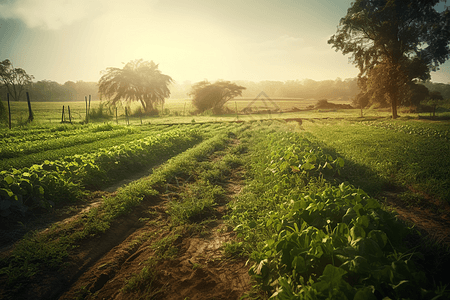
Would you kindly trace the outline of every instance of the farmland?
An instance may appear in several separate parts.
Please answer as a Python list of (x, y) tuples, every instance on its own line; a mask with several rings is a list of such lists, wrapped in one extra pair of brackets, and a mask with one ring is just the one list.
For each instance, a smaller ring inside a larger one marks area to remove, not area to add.
[[(46, 124), (2, 130), (0, 175), (2, 244), (0, 267), (1, 297), (7, 299), (29, 298), (40, 299), (152, 299), (218, 298), (281, 299), (447, 299), (450, 295), (446, 273), (450, 264), (448, 223), (450, 163), (450, 126), (448, 122), (423, 122), (412, 116), (394, 121), (383, 117), (381, 111), (371, 118), (357, 118), (360, 111), (283, 113), (278, 120), (267, 120), (275, 115), (239, 116), (183, 116), (184, 104), (179, 102), (177, 115), (171, 115), (171, 122), (161, 121), (162, 117), (145, 120), (136, 117), (130, 126), (114, 121), (89, 124)], [(282, 118), (303, 118), (302, 122), (286, 122)], [(173, 124), (179, 116), (185, 124)]]
[[(299, 111), (315, 105), (318, 101), (314, 99), (276, 99), (270, 100), (262, 98), (256, 100), (248, 98), (236, 99), (224, 104), (230, 113), (216, 116), (211, 114), (191, 115), (196, 110), (189, 99), (170, 99), (162, 106), (156, 107), (159, 111), (159, 116), (139, 116), (139, 105), (135, 103), (131, 104), (128, 111), (129, 119), (125, 114), (125, 107), (117, 106), (117, 119), (114, 108), (111, 112), (112, 116), (103, 118), (99, 117), (92, 120), (94, 122), (108, 122), (120, 125), (164, 124), (177, 123), (201, 122), (233, 121), (237, 120), (251, 121), (276, 118), (321, 118), (328, 117), (329, 110), (317, 110)], [(85, 122), (86, 112), (86, 103), (82, 100), (72, 102), (32, 102), (32, 108), (35, 120), (41, 126), (54, 126), (61, 123), (62, 115), (62, 108), (65, 107), (65, 120), (68, 121), (68, 106), (70, 106), (72, 122), (78, 124)], [(11, 102), (12, 124), (13, 129), (27, 124), (28, 112), (26, 102)], [(335, 111), (334, 117), (356, 118), (360, 116), (360, 109), (347, 109)], [(103, 114), (109, 113), (109, 109), (100, 101), (92, 101), (90, 107), (91, 116), (97, 114), (101, 106)], [(381, 117), (391, 115), (388, 111), (369, 109), (364, 112), (369, 117)], [(249, 114), (243, 111), (249, 107), (255, 114)], [(416, 118), (419, 114), (407, 114)], [(335, 102), (343, 104), (349, 104), (349, 102)], [(239, 112), (236, 116), (236, 107)], [(281, 111), (276, 111), (277, 107)]]

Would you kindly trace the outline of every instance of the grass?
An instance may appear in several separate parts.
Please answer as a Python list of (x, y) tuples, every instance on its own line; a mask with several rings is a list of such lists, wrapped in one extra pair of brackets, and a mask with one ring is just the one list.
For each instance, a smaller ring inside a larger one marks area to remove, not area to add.
[[(441, 200), (450, 201), (450, 179), (449, 175), (450, 163), (450, 158), (442, 153), (450, 153), (450, 143), (445, 139), (438, 136), (430, 136), (414, 132), (410, 130), (402, 130), (405, 124), (418, 129), (422, 123), (415, 121), (388, 121), (399, 126), (400, 130), (392, 130), (376, 126), (382, 124), (383, 120), (371, 123), (368, 125), (363, 122), (356, 122), (331, 120), (327, 121), (304, 122), (302, 126), (311, 134), (310, 138), (330, 151), (338, 154), (345, 159), (348, 167), (342, 174), (347, 180), (375, 195), (384, 190), (391, 190), (397, 186), (408, 189), (419, 191)], [(427, 123), (424, 127), (439, 132), (448, 125), (441, 123), (433, 124)], [(418, 202), (417, 195), (410, 200)]]
[[(132, 125), (153, 124), (190, 123), (194, 120), (198, 123), (211, 122), (219, 122), (240, 120), (245, 121), (250, 121), (265, 120), (275, 118), (303, 118), (307, 119), (316, 118), (358, 118), (360, 115), (360, 109), (332, 110), (315, 110), (291, 112), (286, 112), (294, 108), (303, 109), (315, 104), (318, 101), (311, 99), (274, 99), (273, 102), (284, 112), (280, 113), (274, 112), (274, 105), (267, 99), (265, 104), (261, 99), (256, 101), (253, 99), (238, 99), (232, 100), (225, 105), (229, 109), (230, 113), (221, 115), (191, 115), (195, 110), (189, 99), (167, 99), (162, 110), (162, 106), (156, 108), (162, 111), (158, 116), (147, 116), (139, 117), (138, 114), (128, 118), (128, 123), (125, 115), (125, 111), (123, 107), (118, 108), (118, 117), (117, 121), (115, 115), (110, 118), (93, 119), (92, 122), (109, 122), (124, 125), (128, 124)], [(32, 102), (32, 107), (35, 118), (34, 124), (59, 124), (61, 120), (62, 105), (70, 105), (73, 118), (73, 122), (79, 123), (85, 120), (85, 101), (78, 101), (76, 102)], [(11, 105), (13, 123), (13, 127), (21, 126), (25, 126), (28, 115), (27, 102), (12, 102)], [(365, 118), (373, 117), (376, 118), (391, 116), (389, 110), (364, 109), (364, 114)], [(271, 110), (271, 113), (252, 114), (250, 115), (242, 112), (248, 106), (252, 107), (253, 111), (264, 111)], [(91, 108), (98, 116), (98, 110), (101, 105), (100, 101), (91, 101)], [(411, 117), (416, 117), (419, 115), (405, 112), (400, 107), (400, 112), (402, 116)], [(131, 103), (131, 109), (132, 113), (140, 108), (139, 103)], [(236, 114), (236, 107), (239, 112), (238, 117)], [(428, 114), (421, 114), (427, 117)]]

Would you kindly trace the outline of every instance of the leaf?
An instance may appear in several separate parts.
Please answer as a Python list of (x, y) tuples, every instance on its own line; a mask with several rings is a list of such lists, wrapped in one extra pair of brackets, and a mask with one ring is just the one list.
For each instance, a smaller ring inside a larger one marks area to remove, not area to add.
[(5, 198), (11, 198), (15, 195), (14, 194), (11, 190), (3, 188), (0, 188), (0, 197)]
[(337, 165), (342, 168), (343, 166), (344, 168), (345, 161), (340, 157), (338, 157), (335, 162), (336, 162)]
[(381, 249), (387, 244), (387, 237), (386, 233), (380, 230), (373, 230), (369, 232), (368, 237), (369, 238), (373, 240), (378, 244)]
[(305, 261), (303, 257), (301, 256), (295, 256), (293, 260), (292, 261), (292, 268), (296, 270), (297, 273), (303, 273), (307, 271), (307, 269)]
[(8, 185), (10, 185), (14, 182), (14, 178), (11, 176), (9, 175), (5, 177), (4, 180)]
[(337, 287), (342, 283), (346, 284), (344, 280), (343, 282), (342, 276), (346, 274), (348, 272), (343, 269), (339, 267), (336, 267), (330, 264), (328, 264), (323, 272), (323, 276), (322, 274), (318, 279), (319, 282), (314, 283), (313, 286), (315, 288), (320, 292), (322, 292), (326, 291), (330, 289), (332, 290)]
[(308, 171), (314, 169), (315, 167), (314, 165), (308, 162), (307, 162), (302, 165), (301, 166), (302, 169)]
[(377, 299), (374, 294), (374, 292), (375, 288), (372, 286), (368, 286), (363, 288), (362, 288), (357, 291), (353, 299), (354, 300), (375, 300)]
[(359, 225), (354, 225), (350, 230), (350, 236), (351, 236), (353, 241), (355, 241), (360, 238), (364, 238), (366, 234), (364, 228)]
[(356, 223), (360, 225), (365, 228), (367, 228), (369, 226), (369, 222), (370, 220), (368, 216), (367, 215), (363, 215), (361, 216), (356, 219)]

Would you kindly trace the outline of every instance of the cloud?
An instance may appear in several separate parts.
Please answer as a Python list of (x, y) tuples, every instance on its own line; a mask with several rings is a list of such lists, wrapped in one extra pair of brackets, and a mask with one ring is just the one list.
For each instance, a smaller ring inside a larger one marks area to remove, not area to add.
[(90, 17), (96, 18), (109, 13), (121, 13), (133, 11), (139, 11), (144, 6), (148, 6), (155, 1), (131, 0), (128, 1), (120, 0), (31, 0), (18, 0), (14, 1), (6, 1), (6, 3), (0, 4), (0, 18), (9, 19), (21, 19), (28, 27), (33, 28), (56, 30), (80, 20)]

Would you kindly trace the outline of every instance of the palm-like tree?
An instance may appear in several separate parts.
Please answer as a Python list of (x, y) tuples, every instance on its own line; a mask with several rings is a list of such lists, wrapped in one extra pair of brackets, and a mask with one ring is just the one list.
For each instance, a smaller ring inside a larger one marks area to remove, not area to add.
[(170, 76), (162, 74), (157, 65), (152, 61), (149, 62), (142, 59), (138, 59), (127, 63), (122, 69), (110, 67), (105, 71), (99, 81), (99, 93), (109, 99), (109, 103), (114, 105), (118, 101), (123, 100), (128, 102), (135, 101), (139, 101), (142, 105), (145, 112), (151, 112), (154, 108), (154, 104), (164, 103), (164, 99), (170, 96), (170, 92), (168, 85), (173, 81)]

